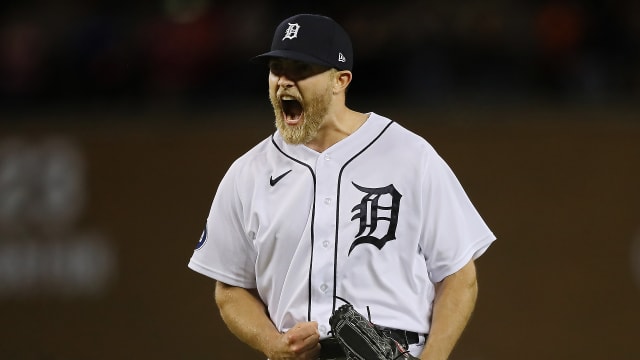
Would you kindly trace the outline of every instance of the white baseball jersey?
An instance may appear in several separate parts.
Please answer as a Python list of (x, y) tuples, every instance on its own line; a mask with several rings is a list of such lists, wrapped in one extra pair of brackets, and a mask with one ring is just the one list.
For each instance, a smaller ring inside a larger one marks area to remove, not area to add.
[(470, 201), (449, 167), (424, 139), (386, 118), (371, 113), (367, 121), (354, 133), (320, 154), (306, 146), (286, 144), (278, 133), (263, 141), (234, 162), (220, 183), (211, 208), (204, 233), (189, 263), (191, 269), (230, 285), (257, 289), (275, 326), (283, 333), (301, 321), (318, 321), (321, 338), (327, 337), (332, 310), (342, 304), (336, 295), (352, 303), (357, 310), (366, 314), (368, 305), (372, 321), (378, 325), (428, 334), (434, 294), (434, 284), (463, 267), (469, 260), (479, 257), (495, 238)]

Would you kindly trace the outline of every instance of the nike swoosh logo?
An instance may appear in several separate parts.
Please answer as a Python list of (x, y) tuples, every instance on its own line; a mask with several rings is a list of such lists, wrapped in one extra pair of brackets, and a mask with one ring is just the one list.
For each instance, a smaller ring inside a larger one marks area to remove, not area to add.
[(275, 178), (271, 177), (270, 177), (269, 181), (271, 186), (273, 187), (274, 186), (283, 178), (293, 170), (290, 170), (282, 174)]

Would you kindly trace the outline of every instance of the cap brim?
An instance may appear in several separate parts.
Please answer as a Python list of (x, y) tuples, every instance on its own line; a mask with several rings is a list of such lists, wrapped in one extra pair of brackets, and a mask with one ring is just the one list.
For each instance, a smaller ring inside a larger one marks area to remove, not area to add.
[(250, 59), (251, 62), (256, 63), (266, 63), (269, 59), (274, 58), (282, 58), (300, 61), (302, 62), (320, 65), (330, 67), (334, 67), (333, 65), (308, 55), (294, 51), (288, 50), (275, 50), (256, 56)]

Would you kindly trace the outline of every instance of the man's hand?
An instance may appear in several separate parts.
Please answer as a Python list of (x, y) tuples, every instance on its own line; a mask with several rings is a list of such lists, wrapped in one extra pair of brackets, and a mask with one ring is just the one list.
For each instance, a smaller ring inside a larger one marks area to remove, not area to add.
[(318, 358), (320, 350), (318, 324), (315, 322), (302, 322), (297, 324), (285, 333), (281, 334), (279, 338), (268, 351), (267, 355), (270, 360), (314, 360)]

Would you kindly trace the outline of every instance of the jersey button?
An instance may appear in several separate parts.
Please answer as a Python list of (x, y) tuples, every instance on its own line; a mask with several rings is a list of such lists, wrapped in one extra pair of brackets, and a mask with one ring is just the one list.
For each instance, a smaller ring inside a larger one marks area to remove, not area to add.
[(329, 241), (326, 240), (322, 242), (322, 245), (324, 248), (328, 248), (329, 246)]
[(332, 201), (331, 198), (326, 198), (325, 197), (324, 202), (326, 205), (330, 205)]
[(327, 291), (328, 287), (328, 285), (324, 284), (323, 283), (320, 287), (320, 289), (324, 294)]
[(331, 160), (331, 156), (329, 154), (325, 154), (324, 158), (326, 161), (330, 161)]
[(321, 332), (321, 336), (322, 335), (326, 334), (326, 327), (323, 325), (322, 324), (319, 328), (319, 331)]

